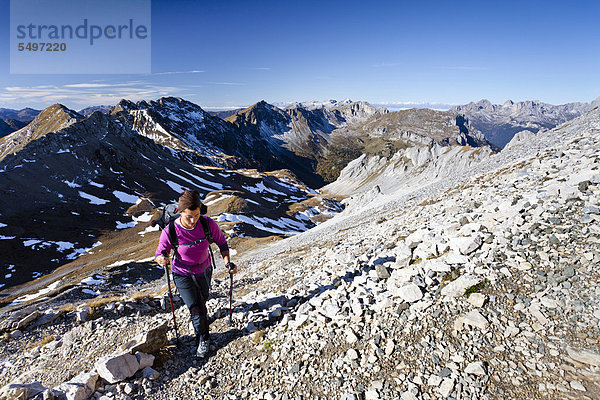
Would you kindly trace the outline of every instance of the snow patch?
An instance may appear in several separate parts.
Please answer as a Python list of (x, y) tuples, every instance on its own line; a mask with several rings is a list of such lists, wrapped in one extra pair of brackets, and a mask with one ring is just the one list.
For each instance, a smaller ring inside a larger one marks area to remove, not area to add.
[(110, 268), (124, 265), (130, 263), (134, 262), (136, 261), (132, 259), (130, 260), (125, 260), (119, 261), (107, 266), (106, 268)]
[(135, 204), (138, 200), (138, 196), (132, 195), (121, 191), (115, 190), (114, 192), (113, 190), (113, 195), (118, 198), (121, 202), (127, 203), (131, 203)]
[[(164, 169), (170, 174), (179, 178), (188, 183), (192, 185), (192, 187), (197, 187), (204, 190), (209, 191), (215, 190), (216, 189), (204, 187), (179, 174), (175, 173), (167, 168)], [(188, 173), (188, 175), (189, 175), (201, 182), (218, 189), (222, 189), (223, 187), (222, 185), (211, 182), (204, 179)], [(183, 171), (181, 172), (186, 172), (187, 174), (187, 171)]]
[[(252, 225), (258, 229), (268, 232), (278, 234), (294, 235), (302, 232), (308, 229), (305, 225), (291, 219), (283, 217), (278, 220), (274, 220), (266, 217), (256, 217), (254, 219), (245, 215), (239, 215), (226, 213), (222, 213), (216, 220), (218, 222), (243, 222)], [(266, 224), (272, 225), (268, 227)]]
[(161, 181), (167, 184), (172, 190), (179, 194), (181, 194), (186, 188), (172, 181)]
[(152, 226), (148, 226), (144, 231), (138, 232), (138, 234), (144, 236), (146, 233), (158, 231), (160, 229), (158, 225), (153, 227)]
[(91, 295), (96, 296), (100, 294), (100, 292), (97, 292), (90, 289), (84, 288), (83, 290), (82, 288), (82, 293), (88, 294)]
[(225, 195), (221, 196), (216, 196), (216, 198), (212, 199), (210, 201), (203, 203), (207, 206), (214, 204), (220, 201), (230, 197), (233, 197), (233, 195)]
[(135, 221), (129, 222), (123, 222), (117, 221), (116, 224), (117, 224), (116, 227), (117, 230), (125, 229), (133, 227), (136, 225)]
[(247, 190), (253, 193), (257, 193), (268, 192), (276, 195), (287, 196), (287, 194), (282, 192), (280, 192), (271, 188), (266, 187), (262, 181), (261, 181), (254, 187), (245, 186), (243, 185), (242, 187)]
[(104, 185), (90, 180), (90, 181), (87, 183), (91, 185), (99, 188), (103, 188), (104, 186)]
[(147, 212), (137, 217), (133, 217), (134, 221), (139, 222), (150, 222), (152, 218), (152, 214), (151, 214), (148, 212)]
[(82, 284), (89, 285), (100, 285), (105, 284), (105, 277), (101, 275), (95, 275), (99, 278), (94, 278), (94, 276), (91, 276), (82, 280), (80, 283)]
[(18, 298), (14, 300), (11, 304), (8, 305), (9, 307), (15, 305), (28, 301), (38, 298), (52, 291), (57, 288), (60, 284), (62, 280), (59, 280), (45, 288), (33, 294), (26, 295)]
[(90, 203), (94, 205), (102, 205), (110, 202), (108, 201), (86, 193), (82, 191), (79, 191), (79, 196), (85, 199), (89, 200)]
[(78, 184), (73, 181), (64, 180), (63, 183), (67, 184), (70, 188), (78, 188), (82, 187), (82, 186)]

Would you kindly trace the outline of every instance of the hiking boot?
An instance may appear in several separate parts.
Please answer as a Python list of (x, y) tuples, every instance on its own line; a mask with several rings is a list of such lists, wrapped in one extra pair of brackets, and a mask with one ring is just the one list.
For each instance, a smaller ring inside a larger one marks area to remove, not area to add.
[(196, 352), (196, 356), (200, 358), (204, 358), (208, 355), (209, 349), (209, 341), (203, 338), (200, 338), (198, 346)]

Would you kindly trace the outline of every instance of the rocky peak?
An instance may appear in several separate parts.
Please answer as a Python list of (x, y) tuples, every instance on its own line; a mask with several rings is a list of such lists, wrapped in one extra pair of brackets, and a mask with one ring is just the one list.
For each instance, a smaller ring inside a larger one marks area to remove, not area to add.
[(1, 139), (0, 140), (0, 160), (10, 153), (15, 153), (24, 147), (30, 142), (40, 138), (49, 133), (58, 131), (79, 121), (84, 119), (85, 117), (75, 111), (69, 109), (63, 105), (59, 104), (55, 104), (41, 111), (31, 123), (19, 130)]
[(275, 125), (279, 123), (284, 123), (288, 122), (289, 118), (282, 110), (270, 104), (263, 100), (247, 108), (242, 110), (224, 120), (230, 122), (239, 127), (258, 124), (262, 122), (269, 125)]

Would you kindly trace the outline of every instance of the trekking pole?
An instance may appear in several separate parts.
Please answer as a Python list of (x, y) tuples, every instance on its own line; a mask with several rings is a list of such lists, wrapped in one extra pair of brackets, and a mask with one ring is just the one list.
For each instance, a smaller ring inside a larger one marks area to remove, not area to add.
[(235, 267), (230, 262), (229, 269), (230, 282), (229, 297), (229, 313), (228, 326), (232, 326), (232, 301), (233, 281), (233, 273), (232, 271)]
[[(179, 338), (176, 320), (174, 308), (173, 297), (171, 289), (170, 279), (170, 275), (168, 270), (167, 263), (164, 267), (166, 275), (168, 287), (168, 289), (170, 304), (172, 312), (174, 324), (174, 328), (176, 335), (177, 342), (179, 343)], [(163, 256), (168, 257), (165, 251), (162, 252)]]

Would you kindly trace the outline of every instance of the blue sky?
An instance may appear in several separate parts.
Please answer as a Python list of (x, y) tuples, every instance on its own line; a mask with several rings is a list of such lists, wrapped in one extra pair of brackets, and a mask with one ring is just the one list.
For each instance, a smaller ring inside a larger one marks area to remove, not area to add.
[(0, 0), (0, 52), (6, 56), (0, 58), (0, 107), (11, 108), (31, 107), (40, 109), (58, 102), (75, 109), (101, 104), (115, 104), (120, 98), (152, 100), (162, 96), (180, 96), (207, 108), (247, 106), (263, 99), (270, 103), (348, 98), (376, 103), (404, 102), (462, 104), (486, 98), (495, 103), (536, 99), (553, 104), (581, 101), (588, 102), (600, 96), (600, 2), (489, 1), (437, 2), (372, 1), (368, 2), (338, 1), (152, 1), (151, 46), (151, 74), (46, 74), (38, 75), (10, 74), (9, 0)]

